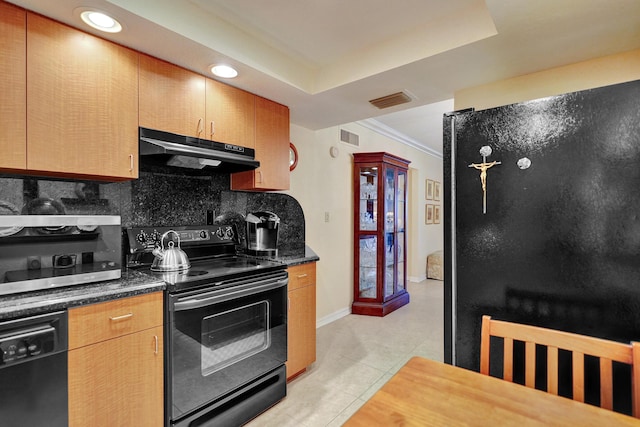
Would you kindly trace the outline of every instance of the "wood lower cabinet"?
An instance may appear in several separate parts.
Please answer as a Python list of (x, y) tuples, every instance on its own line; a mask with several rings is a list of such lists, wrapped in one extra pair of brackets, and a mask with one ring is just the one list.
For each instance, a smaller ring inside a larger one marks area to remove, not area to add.
[(290, 185), (289, 154), (290, 133), (289, 116), (289, 108), (261, 97), (256, 97), (256, 137), (255, 142), (256, 160), (260, 161), (260, 167), (253, 171), (234, 173), (231, 177), (231, 189), (252, 191), (259, 190), (288, 190)]
[(25, 102), (26, 96), (26, 14), (24, 10), (4, 2), (0, 2), (0, 55), (2, 59), (0, 63), (0, 91), (2, 98), (0, 105), (0, 170), (26, 170), (26, 106)]
[(69, 351), (68, 355), (69, 427), (104, 426), (144, 426), (155, 427), (163, 425), (164, 416), (162, 294), (158, 292), (73, 309), (69, 310)]
[(140, 53), (139, 57), (140, 67), (139, 126), (184, 135), (202, 138), (206, 138), (205, 129), (205, 99), (206, 81), (205, 77), (175, 65)]
[(313, 262), (305, 264), (289, 267), (288, 271), (289, 275), (288, 294), (289, 300), (288, 323), (288, 359), (286, 364), (287, 370), (287, 379), (289, 380), (303, 372), (316, 360), (316, 264)]
[(134, 51), (27, 11), (26, 97), (27, 113), (27, 171), (36, 174), (45, 174), (54, 176), (119, 180), (138, 178), (138, 54)]

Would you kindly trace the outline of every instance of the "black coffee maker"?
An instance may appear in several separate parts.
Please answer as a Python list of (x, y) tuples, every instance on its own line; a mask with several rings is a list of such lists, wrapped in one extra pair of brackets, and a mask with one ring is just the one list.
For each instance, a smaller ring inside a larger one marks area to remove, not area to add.
[(260, 211), (247, 214), (245, 219), (246, 227), (247, 254), (261, 256), (277, 256), (278, 230), (280, 219), (276, 214), (266, 211)]

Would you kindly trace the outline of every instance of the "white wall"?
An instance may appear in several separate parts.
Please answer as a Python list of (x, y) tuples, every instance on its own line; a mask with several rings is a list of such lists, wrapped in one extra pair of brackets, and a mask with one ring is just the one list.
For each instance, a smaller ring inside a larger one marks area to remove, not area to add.
[[(425, 199), (425, 182), (426, 178), (442, 181), (442, 159), (425, 153), (370, 130), (356, 123), (314, 131), (295, 125), (291, 125), (291, 140), (296, 146), (299, 156), (298, 166), (291, 174), (291, 189), (287, 192), (298, 200), (304, 211), (306, 223), (306, 243), (321, 257), (317, 267), (317, 318), (319, 326), (349, 313), (353, 297), (353, 217), (352, 184), (353, 152), (368, 152), (385, 151), (412, 161), (409, 177), (408, 262), (408, 278), (420, 280), (426, 276), (426, 258), (429, 253), (443, 248), (442, 225), (424, 225)], [(356, 147), (340, 142), (340, 129), (344, 129), (359, 135), (360, 146)], [(442, 141), (441, 115), (436, 118), (440, 123), (430, 137)], [(338, 146), (339, 152), (337, 159), (329, 155), (330, 146)], [(325, 223), (325, 212), (329, 213), (329, 221)]]
[(540, 98), (616, 84), (640, 79), (640, 49), (602, 57), (526, 75), (478, 86), (463, 89), (455, 93), (455, 110), (463, 109), (472, 107), (479, 110)]

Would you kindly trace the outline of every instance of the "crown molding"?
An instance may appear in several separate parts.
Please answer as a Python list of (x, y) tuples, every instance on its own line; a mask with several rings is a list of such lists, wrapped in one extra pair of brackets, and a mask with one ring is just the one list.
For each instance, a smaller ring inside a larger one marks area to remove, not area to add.
[(431, 148), (425, 146), (416, 140), (374, 119), (368, 119), (355, 122), (355, 123), (360, 125), (379, 134), (411, 147), (439, 159), (443, 159), (443, 154)]

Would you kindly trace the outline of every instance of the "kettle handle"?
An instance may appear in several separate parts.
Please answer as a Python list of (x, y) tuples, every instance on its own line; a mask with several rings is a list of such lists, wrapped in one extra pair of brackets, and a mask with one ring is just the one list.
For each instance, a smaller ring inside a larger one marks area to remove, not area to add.
[[(174, 233), (177, 237), (178, 244), (178, 248), (182, 247), (181, 246), (180, 242), (180, 238), (179, 234), (175, 231), (173, 230), (169, 230), (162, 235), (161, 240), (161, 248), (163, 252), (165, 250), (164, 245), (164, 240), (170, 233)], [(172, 248), (174, 246), (172, 241), (170, 241), (169, 249), (170, 248)]]

